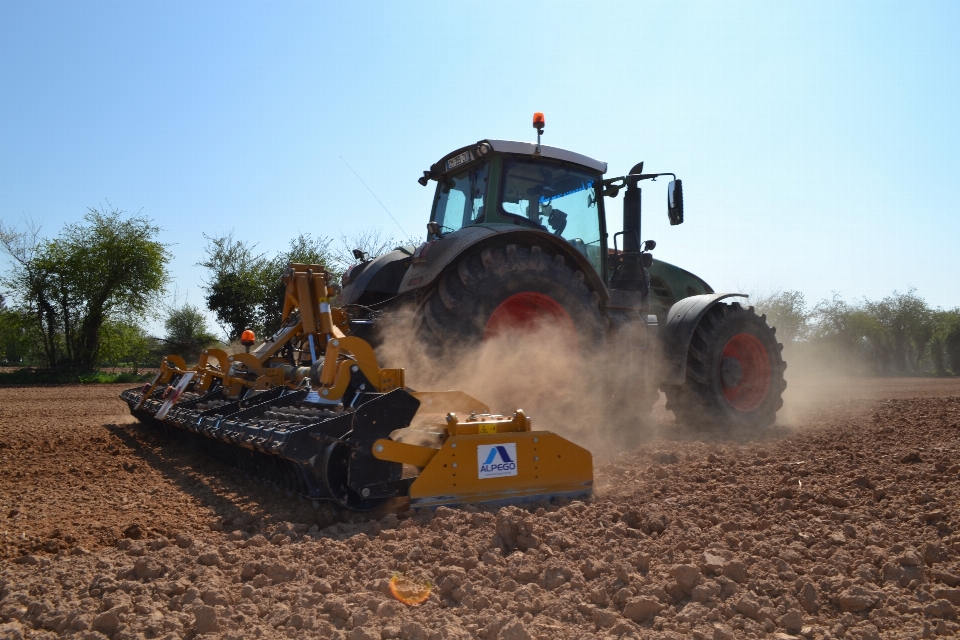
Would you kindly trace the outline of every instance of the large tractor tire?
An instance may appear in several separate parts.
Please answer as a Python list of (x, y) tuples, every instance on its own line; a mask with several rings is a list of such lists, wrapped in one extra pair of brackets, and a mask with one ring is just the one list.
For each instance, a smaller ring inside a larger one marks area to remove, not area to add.
[(685, 385), (663, 387), (667, 400), (667, 409), (672, 410), (679, 421), (694, 427), (730, 429), (736, 427), (763, 428), (773, 424), (778, 410), (783, 406), (782, 394), (786, 387), (784, 376), (786, 365), (781, 356), (782, 345), (776, 341), (775, 330), (767, 325), (765, 316), (756, 316), (753, 307), (745, 309), (738, 303), (714, 305), (701, 320), (694, 333), (687, 355)]
[(606, 329), (606, 320), (600, 312), (598, 293), (590, 290), (584, 280), (584, 274), (569, 267), (562, 256), (545, 254), (539, 246), (527, 247), (511, 244), (506, 246), (485, 248), (478, 254), (465, 256), (442, 276), (437, 287), (427, 294), (420, 307), (420, 337), (429, 345), (443, 347), (448, 345), (465, 346), (490, 338), (502, 331), (523, 330), (542, 322), (570, 332), (574, 348), (589, 348), (598, 342)]

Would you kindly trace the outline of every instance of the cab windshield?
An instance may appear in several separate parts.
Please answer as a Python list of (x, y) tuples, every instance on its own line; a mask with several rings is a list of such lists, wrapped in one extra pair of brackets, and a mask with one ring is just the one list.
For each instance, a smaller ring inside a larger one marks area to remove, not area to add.
[(443, 233), (456, 231), (463, 227), (480, 222), (483, 218), (484, 202), (488, 178), (488, 163), (485, 162), (457, 174), (444, 177), (440, 183), (435, 200), (435, 212), (433, 220), (439, 224)]
[(598, 176), (566, 165), (541, 161), (521, 161), (507, 161), (504, 172), (504, 181), (500, 205), (503, 214), (520, 219), (526, 223), (564, 238), (587, 258), (599, 272), (601, 268), (601, 253), (599, 213), (595, 188)]

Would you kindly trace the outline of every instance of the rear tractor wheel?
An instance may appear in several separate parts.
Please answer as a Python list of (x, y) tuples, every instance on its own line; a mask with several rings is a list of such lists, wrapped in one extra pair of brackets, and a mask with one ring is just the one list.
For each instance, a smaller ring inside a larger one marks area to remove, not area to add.
[(420, 335), (427, 344), (441, 347), (470, 345), (507, 332), (524, 332), (543, 326), (553, 327), (570, 336), (572, 350), (598, 343), (607, 323), (600, 311), (598, 293), (589, 290), (584, 280), (584, 274), (569, 267), (562, 256), (545, 254), (539, 246), (527, 247), (512, 244), (504, 247), (489, 247), (478, 254), (462, 257), (457, 265), (442, 276), (438, 285), (421, 304)]
[(687, 354), (685, 385), (663, 387), (667, 397), (667, 409), (672, 410), (679, 421), (695, 426), (727, 428), (736, 427), (761, 428), (771, 426), (783, 404), (782, 395), (786, 387), (784, 376), (786, 365), (781, 356), (782, 345), (776, 341), (775, 330), (767, 325), (765, 316), (757, 316), (752, 307), (745, 309), (738, 303), (715, 305), (708, 311), (696, 329)]

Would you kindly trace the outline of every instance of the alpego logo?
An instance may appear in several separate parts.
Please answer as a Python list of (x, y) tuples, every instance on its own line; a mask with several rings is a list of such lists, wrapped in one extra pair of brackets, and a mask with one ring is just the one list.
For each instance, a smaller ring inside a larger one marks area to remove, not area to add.
[(516, 443), (505, 443), (494, 445), (478, 445), (477, 449), (478, 463), (478, 475), (479, 479), (517, 475), (517, 466)]

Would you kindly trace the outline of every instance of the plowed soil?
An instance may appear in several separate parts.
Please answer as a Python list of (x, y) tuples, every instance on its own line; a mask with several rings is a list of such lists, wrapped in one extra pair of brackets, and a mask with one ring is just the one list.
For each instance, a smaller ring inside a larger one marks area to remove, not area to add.
[[(714, 435), (679, 429), (660, 407), (628, 452), (596, 451), (596, 492), (592, 500), (489, 509), (475, 508), (406, 511), (356, 519), (275, 491), (169, 441), (132, 421), (118, 395), (124, 386), (0, 387), (0, 638), (71, 636), (89, 638), (257, 637), (383, 639), (738, 638), (905, 638), (955, 634), (960, 595), (960, 387), (960, 379), (830, 379), (792, 383), (780, 425), (763, 433)], [(430, 583), (430, 595), (422, 605), (405, 605), (391, 595), (390, 580), (396, 574)]]

